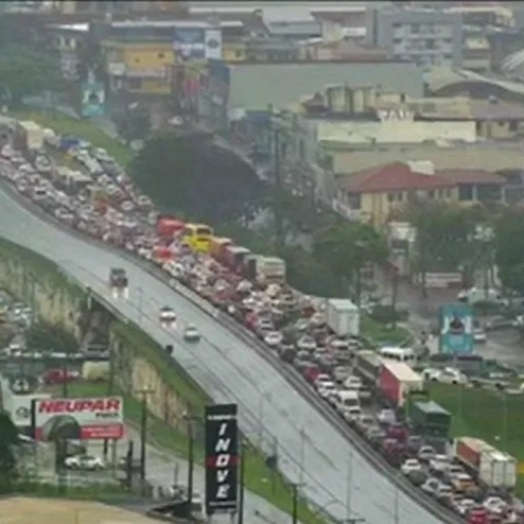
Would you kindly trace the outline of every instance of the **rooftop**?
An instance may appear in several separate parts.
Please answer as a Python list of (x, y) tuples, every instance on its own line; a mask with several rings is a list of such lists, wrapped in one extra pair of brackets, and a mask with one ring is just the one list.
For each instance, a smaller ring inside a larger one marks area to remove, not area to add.
[(472, 71), (462, 69), (445, 67), (439, 67), (433, 69), (425, 74), (424, 78), (429, 90), (435, 93), (441, 90), (455, 85), (466, 84), (483, 84), (487, 86), (495, 87), (512, 94), (524, 95), (524, 84), (493, 77), (489, 77)]
[(427, 413), (440, 414), (450, 415), (448, 411), (434, 401), (429, 401), (427, 402), (416, 402), (415, 405), (422, 411)]
[(484, 171), (471, 169), (449, 169), (437, 171), (433, 174), (418, 172), (416, 166), (401, 162), (394, 163), (364, 170), (344, 177), (341, 186), (345, 191), (353, 193), (376, 193), (413, 190), (427, 190), (443, 188), (450, 188), (458, 185), (471, 184), (479, 185), (488, 184), (504, 185), (505, 179), (501, 176)]

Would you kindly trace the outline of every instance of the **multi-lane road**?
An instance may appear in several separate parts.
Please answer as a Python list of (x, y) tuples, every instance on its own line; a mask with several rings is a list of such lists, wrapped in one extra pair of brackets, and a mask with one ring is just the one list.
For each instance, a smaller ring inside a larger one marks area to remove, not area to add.
[[(277, 441), (281, 469), (290, 480), (303, 482), (306, 496), (341, 520), (347, 517), (347, 499), (351, 498), (351, 517), (364, 516), (369, 524), (401, 523), (406, 524), (435, 524), (442, 521), (437, 512), (420, 505), (371, 464), (341, 431), (336, 428), (254, 348), (181, 295), (137, 265), (113, 252), (63, 231), (37, 217), (14, 200), (2, 189), (0, 193), (1, 220), (0, 235), (26, 246), (53, 260), (75, 278), (107, 298), (123, 315), (136, 322), (161, 344), (175, 344), (174, 356), (217, 402), (227, 401), (239, 403), (241, 428), (248, 434), (259, 434), (262, 425), (267, 442)], [(159, 309), (165, 305), (173, 306), (182, 321), (196, 324), (204, 336), (197, 347), (186, 345), (178, 333), (169, 333), (160, 327), (157, 320)], [(106, 284), (109, 269), (116, 266), (125, 267), (130, 279), (130, 298), (126, 301), (115, 301), (108, 296)]]

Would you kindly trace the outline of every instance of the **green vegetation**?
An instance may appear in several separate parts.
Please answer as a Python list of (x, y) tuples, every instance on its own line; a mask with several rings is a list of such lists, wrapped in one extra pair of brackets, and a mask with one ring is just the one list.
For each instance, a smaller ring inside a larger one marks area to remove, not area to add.
[[(252, 492), (266, 499), (283, 511), (290, 512), (292, 497), (289, 487), (284, 480), (278, 473), (274, 473), (266, 467), (264, 457), (249, 445), (245, 454), (245, 473), (246, 488)], [(149, 413), (148, 420), (148, 438), (158, 446), (183, 457), (187, 457), (188, 442), (187, 435), (174, 429), (161, 420)], [(101, 396), (107, 394), (108, 384), (84, 384), (70, 384), (69, 391), (70, 396)], [(141, 402), (119, 391), (124, 398), (124, 412), (126, 420), (137, 428), (140, 424), (141, 414)], [(310, 510), (306, 503), (301, 502), (299, 506), (299, 520), (305, 524), (319, 524), (324, 521), (316, 514)], [(199, 464), (203, 464), (204, 453), (202, 443), (197, 440), (195, 452), (196, 459)], [(200, 405), (194, 412), (197, 416), (203, 414), (203, 405)], [(173, 375), (172, 382), (176, 381), (177, 377)], [(60, 394), (59, 387), (56, 394)]]
[(101, 129), (95, 124), (88, 120), (76, 119), (57, 113), (51, 113), (33, 110), (22, 110), (20, 111), (12, 111), (7, 114), (11, 117), (22, 120), (29, 120), (34, 121), (46, 128), (50, 128), (59, 134), (65, 134), (75, 136), (91, 142), (94, 146), (106, 149), (109, 155), (113, 156), (117, 162), (124, 167), (128, 165), (133, 156), (132, 151), (120, 142), (110, 137)]
[(73, 335), (66, 330), (63, 326), (51, 324), (41, 320), (30, 325), (26, 333), (26, 339), (27, 347), (37, 350), (47, 349), (51, 348), (56, 351), (61, 352), (72, 352), (77, 350), (78, 343)]
[(412, 343), (413, 337), (409, 331), (409, 330), (404, 327), (390, 323), (387, 324), (378, 322), (367, 315), (363, 315), (361, 319), (361, 330), (364, 334), (364, 335), (373, 345), (382, 346), (386, 344), (397, 345), (404, 344), (408, 345)]
[[(501, 450), (506, 451), (517, 458), (520, 462), (524, 462), (524, 394), (507, 394), (502, 391), (477, 388), (470, 388), (454, 385), (431, 383), (430, 388), (430, 395), (432, 399), (450, 412), (453, 416), (452, 432), (453, 436), (470, 436), (484, 440)], [(520, 494), (524, 493), (524, 475), (520, 475), (519, 480)]]

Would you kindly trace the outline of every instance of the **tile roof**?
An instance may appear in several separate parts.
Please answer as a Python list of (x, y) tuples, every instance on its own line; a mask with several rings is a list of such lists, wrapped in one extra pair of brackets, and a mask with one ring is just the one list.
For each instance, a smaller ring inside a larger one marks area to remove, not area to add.
[(362, 193), (377, 193), (408, 190), (427, 190), (437, 188), (449, 188), (455, 186), (455, 182), (439, 175), (431, 175), (414, 172), (407, 164), (398, 162), (376, 168), (372, 168), (368, 170), (348, 176), (343, 185), (344, 189), (349, 192)]
[(502, 185), (506, 183), (506, 179), (502, 176), (491, 172), (473, 169), (447, 169), (437, 171), (438, 175), (447, 179), (458, 185), (467, 184), (475, 184), (479, 185), (486, 184), (498, 184)]

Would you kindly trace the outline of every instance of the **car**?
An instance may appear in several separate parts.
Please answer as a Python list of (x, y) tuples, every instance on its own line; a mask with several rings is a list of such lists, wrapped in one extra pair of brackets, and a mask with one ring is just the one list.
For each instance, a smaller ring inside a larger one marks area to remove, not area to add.
[(407, 459), (402, 465), (400, 469), (402, 474), (406, 476), (413, 472), (418, 471), (422, 471), (422, 466), (420, 462), (416, 459)]
[(429, 460), (429, 468), (432, 473), (437, 474), (442, 474), (446, 472), (450, 464), (450, 459), (448, 455), (442, 454), (436, 454), (433, 458)]
[(318, 392), (321, 397), (327, 400), (329, 400), (330, 396), (335, 392), (336, 392), (336, 387), (335, 383), (330, 381), (331, 382), (323, 382), (317, 389)]
[(344, 383), (344, 387), (350, 389), (358, 389), (362, 387), (363, 386), (362, 381), (360, 378), (354, 375), (350, 375), (345, 379)]
[(418, 451), (417, 455), (418, 459), (422, 461), (427, 462), (434, 458), (436, 454), (435, 450), (432, 446), (422, 445)]
[(430, 477), (422, 484), (421, 489), (426, 493), (430, 495), (435, 495), (437, 492), (440, 485), (440, 480), (434, 477)]
[(383, 409), (377, 414), (377, 419), (380, 424), (389, 425), (393, 424), (396, 422), (396, 418), (395, 413), (393, 410), (389, 409)]
[(72, 456), (66, 458), (64, 462), (65, 467), (69, 469), (75, 469), (91, 471), (95, 471), (105, 469), (105, 461), (101, 457), (97, 457), (90, 455), (78, 455)]
[(200, 340), (201, 336), (199, 331), (198, 330), (195, 325), (191, 324), (190, 324), (185, 327), (184, 334), (184, 339), (187, 341), (196, 341)]
[(162, 307), (159, 314), (159, 318), (161, 323), (167, 323), (171, 324), (176, 323), (177, 318), (176, 314), (172, 308), (168, 306), (163, 306), (165, 307)]
[(306, 335), (299, 338), (296, 344), (298, 350), (304, 350), (312, 352), (317, 348), (317, 345), (315, 341), (312, 337)]
[(344, 416), (345, 420), (351, 424), (356, 424), (358, 421), (362, 416), (362, 411), (360, 407), (358, 406), (354, 406), (347, 408), (344, 413)]
[(487, 337), (486, 333), (484, 329), (480, 327), (473, 329), (473, 338), (474, 342), (479, 343), (486, 343), (487, 341)]
[(109, 281), (110, 286), (113, 290), (115, 295), (127, 295), (128, 283), (127, 273), (124, 269), (120, 268), (111, 268), (110, 272)]
[(467, 384), (468, 380), (467, 376), (462, 373), (458, 370), (453, 368), (448, 367), (443, 369), (438, 369), (428, 368), (423, 371), (423, 375), (426, 380), (433, 382), (437, 382), (445, 384)]
[(277, 347), (282, 343), (283, 337), (282, 333), (281, 333), (277, 331), (272, 331), (267, 333), (264, 337), (264, 343), (270, 347)]

